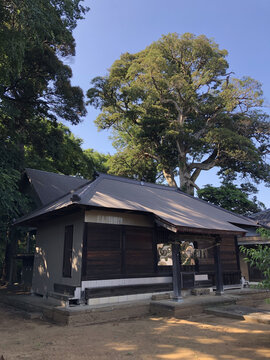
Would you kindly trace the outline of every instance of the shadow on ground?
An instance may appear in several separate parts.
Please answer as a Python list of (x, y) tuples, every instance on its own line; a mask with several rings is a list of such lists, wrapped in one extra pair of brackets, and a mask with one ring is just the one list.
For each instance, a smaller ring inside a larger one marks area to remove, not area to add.
[(270, 326), (263, 324), (255, 324), (233, 319), (216, 317), (206, 314), (197, 315), (186, 319), (164, 318), (153, 317), (141, 319), (95, 325), (71, 326), (66, 327), (49, 324), (38, 320), (28, 320), (23, 318), (20, 313), (3, 305), (0, 305), (0, 355), (4, 356), (5, 360), (22, 359), (33, 359), (37, 360), (46, 359), (91, 359), (95, 360), (120, 359), (184, 359), (217, 360), (222, 359), (226, 360), (230, 359), (249, 360), (266, 359), (270, 358)]

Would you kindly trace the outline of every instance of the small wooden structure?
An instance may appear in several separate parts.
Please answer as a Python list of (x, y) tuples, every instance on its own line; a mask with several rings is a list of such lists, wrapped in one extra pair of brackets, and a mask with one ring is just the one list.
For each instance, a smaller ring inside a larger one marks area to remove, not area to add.
[[(174, 297), (177, 301), (181, 300), (181, 291), (199, 286), (215, 287), (217, 295), (223, 293), (223, 285), (240, 284), (240, 267), (237, 242), (237, 237), (245, 234), (246, 228), (257, 226), (254, 221), (212, 205), (181, 192), (176, 188), (146, 183), (104, 174), (100, 174), (94, 181), (87, 182), (79, 180), (78, 187), (52, 201), (30, 214), (18, 220), (16, 224), (36, 226), (37, 230), (37, 239), (32, 288), (32, 292), (46, 296), (52, 296), (75, 301), (86, 301), (90, 304), (96, 304), (148, 298), (154, 293), (174, 290)], [(42, 195), (46, 194), (47, 173), (28, 169), (28, 175), (31, 179), (31, 183), (37, 193), (42, 187)], [(56, 177), (59, 187), (65, 178), (63, 175), (50, 175), (50, 181)], [(76, 178), (67, 180), (74, 186)]]

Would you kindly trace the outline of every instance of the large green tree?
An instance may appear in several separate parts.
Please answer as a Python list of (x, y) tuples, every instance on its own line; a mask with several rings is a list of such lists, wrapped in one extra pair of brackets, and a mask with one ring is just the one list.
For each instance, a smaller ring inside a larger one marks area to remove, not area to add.
[[(0, 0), (0, 116), (2, 125), (12, 139), (16, 139), (17, 144), (23, 156), (25, 139), (31, 134), (35, 138), (32, 122), (45, 117), (54, 121), (62, 118), (76, 125), (86, 113), (82, 90), (78, 87), (72, 86), (70, 81), (72, 74), (70, 67), (64, 64), (63, 59), (75, 55), (75, 43), (72, 32), (76, 25), (77, 20), (81, 18), (87, 9), (81, 6), (81, 0), (34, 0)], [(20, 167), (24, 167), (23, 160)]]
[(244, 176), (248, 175), (255, 181), (265, 180), (269, 182), (269, 166), (265, 157), (269, 152), (269, 137), (270, 129), (268, 116), (258, 110), (263, 104), (262, 88), (258, 82), (248, 77), (241, 79), (233, 77), (226, 59), (227, 51), (219, 49), (216, 43), (202, 35), (197, 36), (187, 33), (180, 37), (176, 34), (170, 34), (153, 43), (144, 50), (134, 54), (124, 53), (111, 67), (107, 76), (92, 79), (92, 87), (88, 91), (89, 104), (101, 109), (101, 113), (96, 120), (99, 129), (113, 129), (118, 152), (122, 153), (129, 152), (144, 154), (144, 158), (152, 158), (161, 169), (169, 185), (176, 185), (176, 177), (179, 176), (180, 188), (194, 195), (194, 188), (198, 188), (196, 182), (201, 172), (217, 166), (221, 172), (231, 170), (236, 171)]
[[(30, 202), (20, 191), (20, 184), (21, 173), (26, 166), (36, 163), (41, 170), (50, 166), (57, 171), (74, 173), (75, 168), (79, 165), (76, 157), (72, 158), (71, 152), (77, 152), (79, 144), (67, 131), (58, 124), (60, 118), (75, 124), (79, 123), (86, 112), (82, 90), (78, 87), (71, 84), (72, 73), (70, 67), (63, 62), (75, 54), (75, 43), (72, 33), (79, 19), (82, 19), (87, 9), (81, 5), (84, 0), (0, 0), (0, 151), (1, 155), (0, 164), (0, 250), (10, 242), (11, 224), (13, 219), (23, 214), (30, 206)], [(17, 237), (11, 235), (14, 245)], [(61, 151), (57, 153), (56, 148)]]

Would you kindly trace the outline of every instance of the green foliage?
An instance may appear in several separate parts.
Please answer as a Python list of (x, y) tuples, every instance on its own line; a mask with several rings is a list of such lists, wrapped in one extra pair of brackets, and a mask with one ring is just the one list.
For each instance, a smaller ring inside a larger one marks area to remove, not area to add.
[[(60, 123), (53, 122), (45, 119), (39, 119), (35, 121), (33, 119), (31, 123), (32, 130), (29, 136), (25, 136), (24, 155), (24, 163), (26, 167), (70, 175), (82, 176), (87, 179), (91, 179), (94, 171), (107, 171), (106, 162), (110, 156), (101, 154), (90, 149), (85, 151), (81, 148), (82, 140), (75, 137), (68, 128)], [(20, 169), (21, 153), (16, 143), (12, 142), (11, 139), (2, 139), (0, 143), (1, 158), (0, 165), (0, 233), (5, 233), (10, 225), (13, 219), (18, 217), (30, 210), (33, 204), (21, 193), (20, 185), (21, 175)], [(34, 132), (35, 136), (31, 137)]]
[(201, 189), (197, 191), (198, 197), (210, 203), (220, 206), (225, 209), (235, 212), (239, 214), (250, 215), (265, 209), (265, 205), (257, 200), (256, 196), (253, 196), (252, 200), (249, 199), (249, 194), (255, 190), (253, 186), (249, 187), (245, 183), (239, 187), (230, 182), (223, 181), (222, 185), (219, 187), (214, 187), (208, 184)]
[[(202, 170), (208, 170), (216, 166), (220, 168), (220, 173), (230, 170), (236, 171), (244, 176), (248, 175), (255, 181), (265, 180), (269, 183), (269, 164), (266, 163), (265, 156), (269, 151), (269, 138), (270, 128), (268, 116), (258, 111), (263, 102), (261, 86), (257, 81), (247, 77), (242, 79), (232, 78), (226, 58), (227, 54), (226, 50), (220, 50), (216, 43), (202, 35), (197, 37), (188, 33), (180, 37), (176, 34), (168, 34), (139, 53), (134, 54), (124, 53), (110, 68), (108, 76), (92, 79), (93, 87), (88, 90), (88, 103), (100, 109), (101, 113), (95, 121), (99, 129), (113, 128), (115, 143), (121, 159), (121, 154), (134, 154), (135, 158), (128, 162), (136, 161), (136, 154), (140, 154), (146, 159), (153, 159), (170, 185), (176, 185), (175, 176), (179, 176), (181, 188), (192, 194), (197, 186), (196, 181)], [(123, 163), (123, 172), (126, 173), (126, 165)], [(139, 177), (135, 169), (134, 176)], [(119, 164), (118, 172), (122, 171)]]
[(9, 241), (11, 227), (13, 220), (28, 211), (31, 207), (31, 200), (20, 192), (19, 185), (21, 174), (18, 170), (20, 161), (20, 155), (17, 150), (17, 147), (10, 141), (2, 141), (0, 133), (0, 151), (1, 155), (0, 160), (0, 276), (1, 274), (1, 270), (4, 259), (6, 247)]
[(81, 147), (82, 143), (82, 139), (75, 137), (67, 127), (60, 123), (53, 122), (45, 119), (40, 119), (31, 123), (32, 129), (31, 133), (36, 132), (34, 137), (25, 138), (24, 154), (26, 167), (34, 168), (47, 171), (56, 172), (68, 175), (78, 175), (91, 179), (93, 171), (91, 162), (85, 154)]
[(117, 152), (115, 155), (111, 156), (108, 162), (109, 168), (107, 173), (111, 174), (131, 178), (136, 180), (140, 180), (144, 179), (145, 181), (155, 183), (161, 176), (160, 172), (158, 169), (158, 165), (156, 161), (150, 157), (146, 157), (136, 149), (129, 149), (121, 152)]
[(83, 151), (85, 157), (91, 166), (91, 173), (86, 176), (86, 178), (91, 178), (94, 172), (108, 173), (109, 169), (109, 161), (111, 156), (108, 154), (99, 153), (98, 151), (94, 151), (93, 149), (88, 149)]
[(262, 238), (270, 239), (270, 230), (262, 227), (260, 227), (257, 229), (257, 233), (259, 233)]
[(72, 174), (77, 173), (82, 164), (83, 171), (87, 174), (92, 171), (80, 146), (81, 140), (74, 138), (67, 128), (57, 123), (59, 117), (76, 125), (86, 113), (82, 90), (78, 87), (71, 85), (72, 70), (62, 61), (75, 54), (75, 43), (72, 33), (78, 20), (82, 18), (88, 9), (81, 5), (82, 0), (0, 0), (0, 151), (1, 155), (0, 166), (0, 262), (3, 258), (3, 250), (5, 246), (15, 235), (10, 236), (12, 221), (31, 209), (33, 205), (27, 197), (21, 193), (20, 185), (21, 173), (25, 167), (35, 167), (41, 169)]
[(265, 278), (265, 279), (261, 281), (259, 285), (260, 287), (270, 289), (270, 247), (268, 246), (259, 245), (255, 247), (257, 248), (249, 248), (242, 246), (240, 248), (241, 252), (243, 252), (246, 256), (245, 261), (249, 262), (251, 266), (255, 267), (262, 272)]
[(79, 122), (86, 112), (84, 104), (82, 89), (72, 86), (70, 81), (72, 74), (71, 69), (62, 62), (64, 58), (75, 54), (75, 44), (72, 32), (76, 25), (77, 20), (81, 18), (87, 10), (80, 5), (80, 0), (49, 1), (45, 0), (11, 0), (0, 0), (0, 7), (0, 63), (0, 114), (6, 128), (16, 135), (19, 143), (24, 144), (24, 138), (25, 132), (30, 132), (32, 119), (38, 119), (46, 117), (52, 119), (62, 118), (75, 124)]

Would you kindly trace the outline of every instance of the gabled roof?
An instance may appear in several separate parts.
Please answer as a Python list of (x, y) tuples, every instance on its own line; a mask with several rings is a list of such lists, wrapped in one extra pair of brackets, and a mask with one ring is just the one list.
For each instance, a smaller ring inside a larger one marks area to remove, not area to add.
[(186, 194), (178, 190), (178, 188), (148, 183), (143, 183), (133, 180), (105, 174), (100, 174), (96, 180), (87, 183), (60, 198), (20, 219), (16, 223), (25, 224), (39, 219), (47, 215), (56, 213), (60, 210), (66, 209), (72, 206), (81, 206), (110, 209), (125, 210), (152, 214), (161, 221), (171, 225), (176, 228), (188, 231), (197, 230), (206, 230), (210, 232), (221, 231), (239, 233), (246, 232), (240, 227), (256, 226), (256, 222), (246, 217), (232, 213), (217, 206), (212, 205), (204, 201)]
[(34, 169), (26, 168), (25, 172), (37, 195), (42, 205), (45, 205), (63, 196), (73, 189), (77, 188), (89, 182), (90, 181), (79, 177), (70, 176), (49, 172)]
[(250, 215), (250, 218), (257, 220), (258, 223), (262, 225), (270, 227), (270, 209), (267, 209), (267, 210), (256, 213), (252, 215)]

